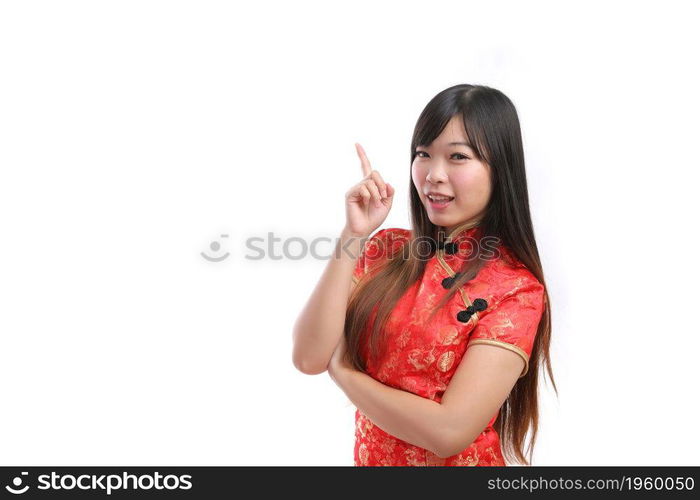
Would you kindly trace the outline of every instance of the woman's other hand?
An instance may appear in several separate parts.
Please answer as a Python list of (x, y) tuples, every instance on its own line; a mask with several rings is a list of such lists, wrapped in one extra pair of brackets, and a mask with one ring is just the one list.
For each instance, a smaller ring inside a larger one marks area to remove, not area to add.
[(342, 376), (343, 373), (355, 369), (346, 358), (347, 354), (347, 347), (345, 335), (341, 335), (340, 340), (335, 349), (332, 355), (327, 368), (329, 374), (337, 383), (337, 377)]

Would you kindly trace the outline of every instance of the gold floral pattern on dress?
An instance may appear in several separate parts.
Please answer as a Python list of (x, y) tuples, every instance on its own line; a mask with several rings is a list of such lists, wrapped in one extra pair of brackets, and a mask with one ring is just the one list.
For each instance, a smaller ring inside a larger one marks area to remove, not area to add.
[(490, 327), (489, 332), (490, 338), (496, 339), (503, 336), (507, 328), (514, 328), (515, 326), (512, 321), (510, 317), (503, 317), (503, 314), (497, 311), (496, 316), (498, 319), (497, 323)]
[(358, 453), (361, 466), (362, 465), (367, 465), (369, 452), (365, 443), (360, 444), (360, 445)]
[(426, 449), (425, 458), (425, 466), (444, 466), (446, 461), (445, 459), (440, 457), (432, 452)]
[(441, 344), (445, 345), (449, 345), (453, 343), (456, 339), (459, 334), (457, 327), (453, 325), (447, 324), (440, 327), (439, 336), (439, 340)]
[(423, 370), (435, 361), (435, 357), (432, 351), (425, 352), (424, 350), (420, 349), (412, 349), (408, 354), (408, 362), (417, 370)]
[(446, 372), (451, 368), (453, 364), (455, 359), (455, 355), (454, 351), (448, 351), (443, 353), (438, 360), (437, 365), (438, 370), (442, 372)]
[(396, 341), (397, 346), (401, 348), (405, 348), (408, 344), (408, 341), (411, 335), (411, 331), (410, 330), (406, 328), (401, 333), (397, 338)]
[(488, 459), (492, 461), (502, 460), (502, 456), (501, 456), (494, 451), (493, 446), (490, 446), (484, 449), (484, 456)]
[(479, 459), (478, 455), (475, 451), (474, 454), (467, 454), (464, 456), (461, 455), (451, 461), (450, 465), (457, 466), (477, 466), (479, 463)]
[[(397, 303), (382, 333), (387, 349), (381, 358), (367, 364), (367, 374), (387, 385), (439, 403), (468, 347), (479, 343), (512, 350), (526, 359), (530, 355), (543, 309), (543, 287), (506, 247), (500, 246), (497, 258), (488, 261), (474, 279), (462, 286), (431, 321), (426, 320), (431, 308), (448, 291), (442, 285), (442, 279), (451, 275), (435, 254), (427, 261), (423, 276), (412, 285)], [(392, 436), (377, 426), (357, 408), (355, 415), (355, 437), (354, 464), (364, 466), (425, 466), (430, 464), (453, 466), (503, 466), (505, 462), (501, 452), (499, 438), (493, 426), (498, 414), (493, 415), (486, 427), (469, 446), (454, 456), (442, 459), (430, 451)], [(382, 229), (373, 236), (376, 241), (366, 246), (356, 265), (353, 276), (358, 281), (381, 261), (381, 248), (396, 248), (410, 240), (411, 231), (399, 228)], [(485, 298), (488, 308), (471, 317), (468, 323), (459, 322), (455, 315), (475, 298)], [(458, 242), (475, 234), (476, 228), (464, 225), (452, 233), (452, 241)], [(459, 253), (449, 256), (449, 269), (460, 269), (463, 256)], [(361, 343), (361, 352), (366, 361), (369, 352), (366, 343)]]
[(404, 450), (403, 458), (407, 466), (419, 466), (423, 465), (423, 461), (420, 456), (425, 454), (421, 453), (417, 447), (412, 446), (408, 447)]

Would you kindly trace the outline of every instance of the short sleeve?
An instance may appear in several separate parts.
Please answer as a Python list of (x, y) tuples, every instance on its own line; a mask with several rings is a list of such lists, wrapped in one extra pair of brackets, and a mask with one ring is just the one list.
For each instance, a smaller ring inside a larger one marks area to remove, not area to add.
[(470, 335), (467, 347), (477, 344), (484, 344), (496, 346), (511, 350), (523, 358), (525, 365), (519, 377), (524, 377), (528, 370), (530, 357), (544, 308), (544, 286), (532, 276), (529, 282), (505, 294), (499, 302), (481, 313), (479, 320)]
[(377, 232), (370, 238), (366, 240), (361, 253), (357, 260), (353, 273), (353, 282), (357, 283), (366, 274), (390, 255), (407, 240), (410, 234), (408, 230), (397, 228), (386, 228)]

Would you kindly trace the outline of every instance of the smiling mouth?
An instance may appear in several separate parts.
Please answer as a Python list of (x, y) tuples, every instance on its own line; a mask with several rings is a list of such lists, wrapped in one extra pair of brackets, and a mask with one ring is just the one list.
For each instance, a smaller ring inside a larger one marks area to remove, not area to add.
[(427, 198), (431, 201), (435, 203), (445, 203), (453, 200), (455, 198), (453, 197), (434, 197), (428, 194)]

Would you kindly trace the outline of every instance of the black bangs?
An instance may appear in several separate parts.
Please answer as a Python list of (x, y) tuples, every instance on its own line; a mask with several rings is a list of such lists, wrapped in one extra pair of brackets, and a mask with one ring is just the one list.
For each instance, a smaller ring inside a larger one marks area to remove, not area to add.
[(411, 162), (414, 159), (416, 148), (420, 146), (426, 146), (432, 143), (440, 134), (452, 117), (460, 111), (457, 100), (451, 97), (443, 91), (432, 99), (418, 119), (414, 131), (411, 147)]
[(416, 148), (430, 145), (440, 134), (453, 116), (461, 116), (463, 125), (468, 141), (478, 160), (483, 160), (488, 157), (484, 147), (485, 142), (478, 131), (482, 129), (477, 111), (473, 117), (471, 111), (474, 104), (469, 91), (474, 89), (474, 85), (461, 84), (444, 90), (438, 94), (428, 103), (419, 117), (415, 126), (411, 146), (411, 163), (414, 159), (416, 154)]

